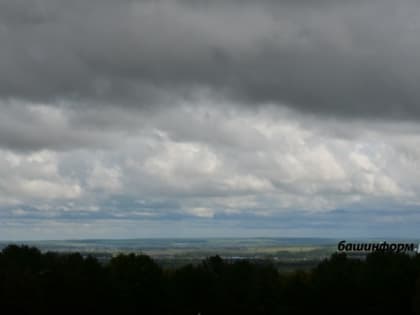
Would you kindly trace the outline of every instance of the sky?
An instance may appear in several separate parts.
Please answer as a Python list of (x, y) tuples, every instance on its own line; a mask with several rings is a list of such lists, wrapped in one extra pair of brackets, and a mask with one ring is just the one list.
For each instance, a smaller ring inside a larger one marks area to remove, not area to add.
[(0, 8), (0, 240), (102, 238), (213, 237), (419, 237), (420, 215), (420, 62), (419, 58), (420, 4), (416, 1), (366, 0), (205, 0), (1, 0)]

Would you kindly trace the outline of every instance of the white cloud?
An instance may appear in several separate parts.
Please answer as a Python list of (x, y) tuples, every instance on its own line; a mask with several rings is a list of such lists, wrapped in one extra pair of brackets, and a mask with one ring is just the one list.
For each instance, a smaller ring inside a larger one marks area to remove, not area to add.
[(254, 193), (259, 192), (263, 192), (261, 193), (272, 191), (274, 188), (271, 183), (268, 179), (261, 179), (255, 176), (247, 174), (242, 175), (236, 175), (232, 177), (226, 178), (224, 181), (224, 187), (225, 187), (234, 191), (236, 190), (243, 191), (249, 191)]
[(31, 204), (32, 201), (36, 201), (62, 199), (78, 199), (82, 197), (82, 190), (77, 179), (71, 178), (67, 178), (61, 174), (58, 169), (59, 157), (56, 153), (48, 151), (42, 151), (26, 154), (0, 150), (0, 200), (10, 201), (12, 200), (16, 203)]
[[(34, 131), (45, 128), (37, 122), (53, 120), (67, 122), (62, 124), (49, 123), (57, 134), (69, 133), (62, 141), (79, 137), (90, 132), (90, 141), (108, 145), (89, 148), (83, 140), (72, 145), (60, 144), (56, 150), (50, 149), (27, 151), (4, 149), (0, 151), (0, 205), (6, 207), (12, 204), (37, 206), (50, 205), (44, 212), (77, 211), (82, 210), (99, 214), (114, 195), (129, 200), (170, 200), (170, 205), (157, 209), (143, 204), (124, 215), (125, 209), (115, 208), (113, 214), (123, 216), (146, 213), (150, 214), (179, 213), (179, 209), (186, 209), (184, 213), (199, 217), (214, 217), (217, 213), (230, 215), (251, 214), (269, 215), (288, 210), (325, 211), (346, 207), (382, 206), (392, 201), (393, 206), (420, 204), (419, 161), (420, 128), (406, 123), (395, 124), (389, 134), (381, 123), (366, 124), (361, 121), (340, 123), (297, 114), (281, 108), (266, 106), (256, 110), (247, 110), (231, 104), (216, 104), (207, 100), (194, 105), (179, 104), (166, 111), (122, 109), (117, 113), (115, 108), (104, 107), (94, 124), (88, 124), (89, 120), (83, 111), (79, 112), (70, 108), (49, 110), (44, 105), (38, 108), (27, 107), (28, 111), (39, 116), (29, 128)], [(351, 128), (351, 124), (358, 126), (352, 136), (343, 136), (341, 130)], [(69, 116), (73, 122), (78, 121), (77, 130), (69, 127)], [(65, 207), (64, 200), (75, 201), (74, 205)], [(116, 116), (119, 120), (113, 121), (109, 116)]]
[(121, 171), (120, 167), (116, 166), (108, 168), (98, 161), (95, 163), (87, 181), (87, 186), (89, 189), (96, 190), (104, 191), (110, 193), (115, 193), (119, 192), (122, 188), (122, 184), (120, 179), (121, 177)]
[(191, 215), (204, 218), (213, 218), (215, 213), (212, 209), (208, 208), (200, 207), (196, 208), (193, 208), (185, 210), (185, 213), (191, 214)]
[(76, 184), (71, 185), (71, 184), (52, 182), (51, 181), (34, 179), (30, 180), (23, 179), (18, 181), (16, 187), (21, 195), (23, 195), (26, 197), (40, 199), (73, 199), (81, 197), (81, 188)]

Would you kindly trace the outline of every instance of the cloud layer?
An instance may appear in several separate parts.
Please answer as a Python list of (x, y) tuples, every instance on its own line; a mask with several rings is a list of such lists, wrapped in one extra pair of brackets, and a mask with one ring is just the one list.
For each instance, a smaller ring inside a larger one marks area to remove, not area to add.
[[(6, 113), (11, 126), (21, 126), (30, 112), (33, 118), (27, 128), (42, 141), (32, 140), (29, 148), (18, 140), (7, 141), (0, 152), (1, 190), (0, 198), (2, 219), (12, 222), (28, 219), (59, 222), (75, 220), (88, 224), (93, 220), (120, 220), (146, 222), (184, 221), (191, 225), (192, 220), (209, 220), (226, 222), (239, 219), (240, 225), (261, 222), (261, 229), (274, 218), (287, 216), (292, 228), (294, 220), (299, 220), (303, 227), (316, 217), (321, 218), (319, 225), (327, 220), (320, 215), (344, 209), (349, 217), (352, 209), (359, 216), (364, 210), (374, 224), (378, 219), (372, 212), (379, 214), (388, 224), (409, 216), (420, 204), (419, 168), (420, 148), (419, 128), (416, 124), (400, 123), (389, 129), (389, 123), (379, 122), (374, 123), (341, 121), (302, 115), (276, 106), (268, 106), (254, 110), (231, 104), (212, 103), (207, 99), (200, 103), (176, 105), (165, 110), (147, 111), (121, 110), (115, 121), (115, 108), (106, 107), (92, 118), (87, 110), (82, 112), (75, 108), (40, 105), (8, 104)], [(11, 127), (3, 133), (19, 139), (19, 129)], [(326, 222), (334, 224), (335, 216), (331, 215)], [(12, 141), (16, 146), (6, 147)]]
[(420, 76), (418, 57), (419, 5), (413, 1), (404, 0), (397, 3), (389, 0), (353, 1), (277, 1), (265, 0), (257, 2), (230, 0), (226, 1), (148, 0), (100, 1), (96, 0), (82, 1), (44, 0), (30, 1), (4, 0), (0, 6), (0, 40), (2, 44), (0, 55), (0, 97), (4, 99), (15, 98), (36, 102), (71, 100), (81, 103), (118, 104), (146, 107), (170, 102), (175, 98), (192, 98), (198, 91), (209, 90), (220, 96), (253, 106), (268, 102), (282, 104), (302, 111), (334, 116), (415, 119), (420, 117), (420, 95), (416, 84)]
[(263, 235), (295, 235), (318, 236), (339, 235), (340, 231), (349, 235), (391, 235), (401, 227), (400, 236), (414, 235), (414, 223), (420, 219), (416, 210), (420, 204), (419, 164), (420, 158), (420, 94), (417, 85), (420, 75), (418, 30), (419, 4), (406, 0), (396, 3), (388, 0), (312, 1), (258, 1), (118, 0), (32, 0), (5, 0), (0, 3), (0, 234), (0, 238), (53, 238), (56, 232), (65, 237), (157, 236), (163, 231), (169, 236)]

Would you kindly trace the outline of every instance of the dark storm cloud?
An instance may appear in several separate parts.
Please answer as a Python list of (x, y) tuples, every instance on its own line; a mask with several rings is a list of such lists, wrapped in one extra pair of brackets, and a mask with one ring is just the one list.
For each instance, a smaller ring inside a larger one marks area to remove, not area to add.
[(0, 96), (3, 100), (13, 98), (36, 102), (68, 100), (83, 104), (116, 103), (142, 107), (153, 104), (167, 104), (174, 100), (191, 96), (202, 89), (209, 89), (212, 93), (250, 105), (271, 102), (314, 113), (347, 117), (420, 118), (420, 93), (417, 84), (420, 77), (420, 65), (418, 55), (420, 44), (418, 40), (420, 6), (414, 1), (312, 1), (238, 1), (234, 0), (222, 1), (151, 1), (45, 0), (29, 1), (3, 0), (0, 4)]

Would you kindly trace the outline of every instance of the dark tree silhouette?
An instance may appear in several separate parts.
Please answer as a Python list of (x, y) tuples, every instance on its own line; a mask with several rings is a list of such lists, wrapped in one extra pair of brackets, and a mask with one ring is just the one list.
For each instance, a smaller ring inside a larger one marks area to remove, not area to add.
[(197, 265), (189, 265), (175, 269), (164, 269), (146, 255), (118, 255), (105, 264), (101, 264), (93, 256), (84, 257), (79, 254), (42, 253), (34, 247), (10, 245), (0, 253), (0, 304), (2, 314), (167, 314), (176, 315), (247, 314), (258, 315), (323, 313), (330, 314), (420, 314), (420, 257), (382, 252), (371, 254), (362, 260), (348, 257), (344, 254), (335, 254), (323, 261), (311, 271), (298, 271), (280, 274), (272, 264), (245, 261), (233, 262), (224, 260), (217, 256), (207, 258)]

